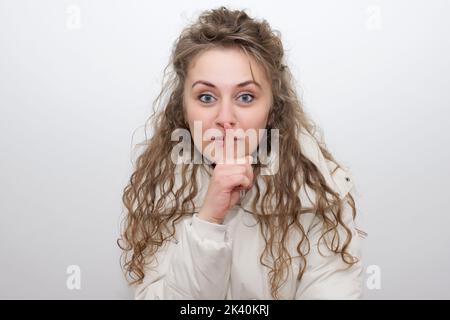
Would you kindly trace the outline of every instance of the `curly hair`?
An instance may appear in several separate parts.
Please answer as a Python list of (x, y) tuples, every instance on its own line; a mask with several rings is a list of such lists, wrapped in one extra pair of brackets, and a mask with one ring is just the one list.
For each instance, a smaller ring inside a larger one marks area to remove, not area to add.
[[(267, 129), (275, 128), (279, 130), (279, 148), (280, 160), (277, 175), (262, 176), (267, 186), (265, 194), (261, 195), (258, 188), (257, 195), (266, 203), (275, 198), (276, 207), (272, 208), (262, 207), (260, 212), (254, 215), (260, 224), (266, 247), (260, 255), (260, 263), (268, 267), (272, 298), (279, 299), (279, 291), (292, 258), (287, 248), (288, 233), (292, 228), (300, 233), (300, 240), (296, 248), (301, 264), (297, 278), (300, 282), (307, 264), (306, 257), (310, 248), (308, 236), (299, 220), (301, 215), (311, 212), (323, 222), (323, 233), (318, 242), (324, 241), (329, 249), (340, 255), (343, 261), (350, 266), (359, 261), (347, 251), (353, 236), (350, 227), (344, 223), (343, 210), (344, 201), (351, 205), (353, 220), (356, 215), (355, 201), (349, 192), (343, 200), (328, 186), (323, 176), (314, 163), (304, 156), (297, 138), (300, 129), (307, 130), (317, 142), (325, 158), (339, 165), (321, 140), (316, 137), (316, 127), (306, 114), (295, 90), (295, 81), (288, 67), (284, 62), (284, 52), (280, 32), (271, 28), (266, 20), (259, 21), (249, 17), (245, 10), (230, 10), (223, 6), (216, 9), (204, 11), (195, 22), (184, 29), (174, 44), (170, 61), (164, 70), (162, 88), (153, 105), (160, 103), (146, 122), (153, 127), (153, 135), (142, 144), (146, 147), (136, 160), (136, 167), (124, 190), (122, 201), (127, 211), (123, 223), (121, 237), (116, 241), (122, 250), (121, 262), (125, 275), (131, 284), (141, 284), (145, 274), (145, 268), (158, 249), (175, 235), (175, 224), (187, 215), (192, 215), (190, 204), (199, 191), (194, 175), (198, 166), (194, 166), (194, 173), (188, 180), (186, 167), (182, 172), (182, 186), (174, 191), (175, 177), (175, 165), (169, 156), (175, 142), (171, 140), (171, 133), (178, 128), (189, 129), (183, 109), (183, 88), (189, 64), (200, 52), (213, 48), (235, 47), (250, 55), (263, 67), (272, 89), (272, 104), (267, 123)], [(315, 202), (313, 207), (303, 207), (298, 195), (301, 188), (307, 186), (315, 192)], [(170, 195), (176, 200), (171, 208), (165, 206), (165, 201)], [(345, 230), (346, 238), (341, 240), (337, 229)], [(270, 253), (272, 266), (263, 261)], [(255, 178), (260, 172), (259, 167), (255, 166)], [(332, 242), (327, 241), (327, 234), (331, 234)]]

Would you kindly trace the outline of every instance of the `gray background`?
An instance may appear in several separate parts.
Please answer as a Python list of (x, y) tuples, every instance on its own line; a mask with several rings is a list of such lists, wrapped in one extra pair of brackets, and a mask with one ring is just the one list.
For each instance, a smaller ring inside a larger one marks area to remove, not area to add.
[[(196, 1), (195, 5), (181, 1), (14, 1), (0, 0), (0, 131), (1, 154), (0, 171), (0, 298), (58, 298), (63, 299), (96, 298), (127, 299), (133, 297), (119, 269), (119, 250), (116, 245), (122, 209), (121, 195), (131, 173), (132, 145), (143, 138), (142, 126), (150, 113), (152, 101), (159, 91), (161, 77), (175, 39), (183, 27), (203, 10), (226, 4), (239, 8), (248, 8), (251, 15), (267, 19), (272, 26), (282, 32), (288, 63), (296, 77), (306, 109), (323, 130), (329, 148), (335, 156), (351, 169), (355, 178), (360, 224), (370, 235), (364, 242), (365, 264), (378, 266), (381, 271), (381, 289), (366, 291), (365, 298), (450, 298), (449, 170), (450, 34), (450, 1), (276, 1), (248, 1), (244, 7), (233, 1)], [(81, 269), (81, 290), (69, 290), (66, 286), (68, 265), (78, 265)], [(79, 22), (72, 20), (78, 10)]]

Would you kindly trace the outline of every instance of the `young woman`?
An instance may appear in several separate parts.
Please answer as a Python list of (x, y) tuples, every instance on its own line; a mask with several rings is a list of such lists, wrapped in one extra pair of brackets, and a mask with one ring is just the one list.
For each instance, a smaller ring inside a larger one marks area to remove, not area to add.
[[(355, 226), (355, 203), (352, 195), (353, 181), (350, 172), (339, 164), (315, 135), (314, 125), (304, 112), (295, 90), (292, 75), (283, 61), (283, 47), (278, 32), (272, 30), (266, 21), (257, 21), (241, 11), (221, 7), (201, 14), (197, 22), (183, 30), (174, 47), (171, 63), (173, 73), (157, 100), (168, 92), (168, 99), (152, 122), (153, 132), (124, 191), (123, 200), (127, 213), (119, 245), (123, 250), (123, 267), (131, 283), (136, 285), (136, 299), (333, 299), (360, 298), (362, 291), (361, 232)], [(190, 134), (180, 157), (177, 129)]]

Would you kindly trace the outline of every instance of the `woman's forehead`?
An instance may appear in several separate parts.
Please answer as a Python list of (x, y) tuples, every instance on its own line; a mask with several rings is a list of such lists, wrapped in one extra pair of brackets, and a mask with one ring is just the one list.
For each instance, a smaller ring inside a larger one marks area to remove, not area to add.
[(245, 55), (242, 51), (234, 48), (219, 48), (217, 49), (210, 49), (201, 53), (193, 59), (188, 70), (187, 78), (191, 85), (200, 80), (208, 82), (220, 87), (234, 86), (252, 80), (262, 85), (265, 80), (261, 66), (250, 56)]

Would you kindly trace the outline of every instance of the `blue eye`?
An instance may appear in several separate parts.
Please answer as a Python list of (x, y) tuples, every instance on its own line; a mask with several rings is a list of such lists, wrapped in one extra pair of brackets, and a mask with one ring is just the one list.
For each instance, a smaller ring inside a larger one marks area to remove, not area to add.
[(239, 97), (247, 96), (251, 97), (251, 99), (250, 101), (246, 100), (248, 101), (244, 101), (242, 102), (249, 104), (247, 103), (251, 103), (254, 99), (254, 96), (250, 94), (244, 94)]
[(203, 97), (212, 97), (211, 95), (207, 94), (201, 94), (203, 95), (199, 95), (198, 97), (200, 101), (205, 103), (209, 103), (213, 100), (206, 101), (201, 99)]

